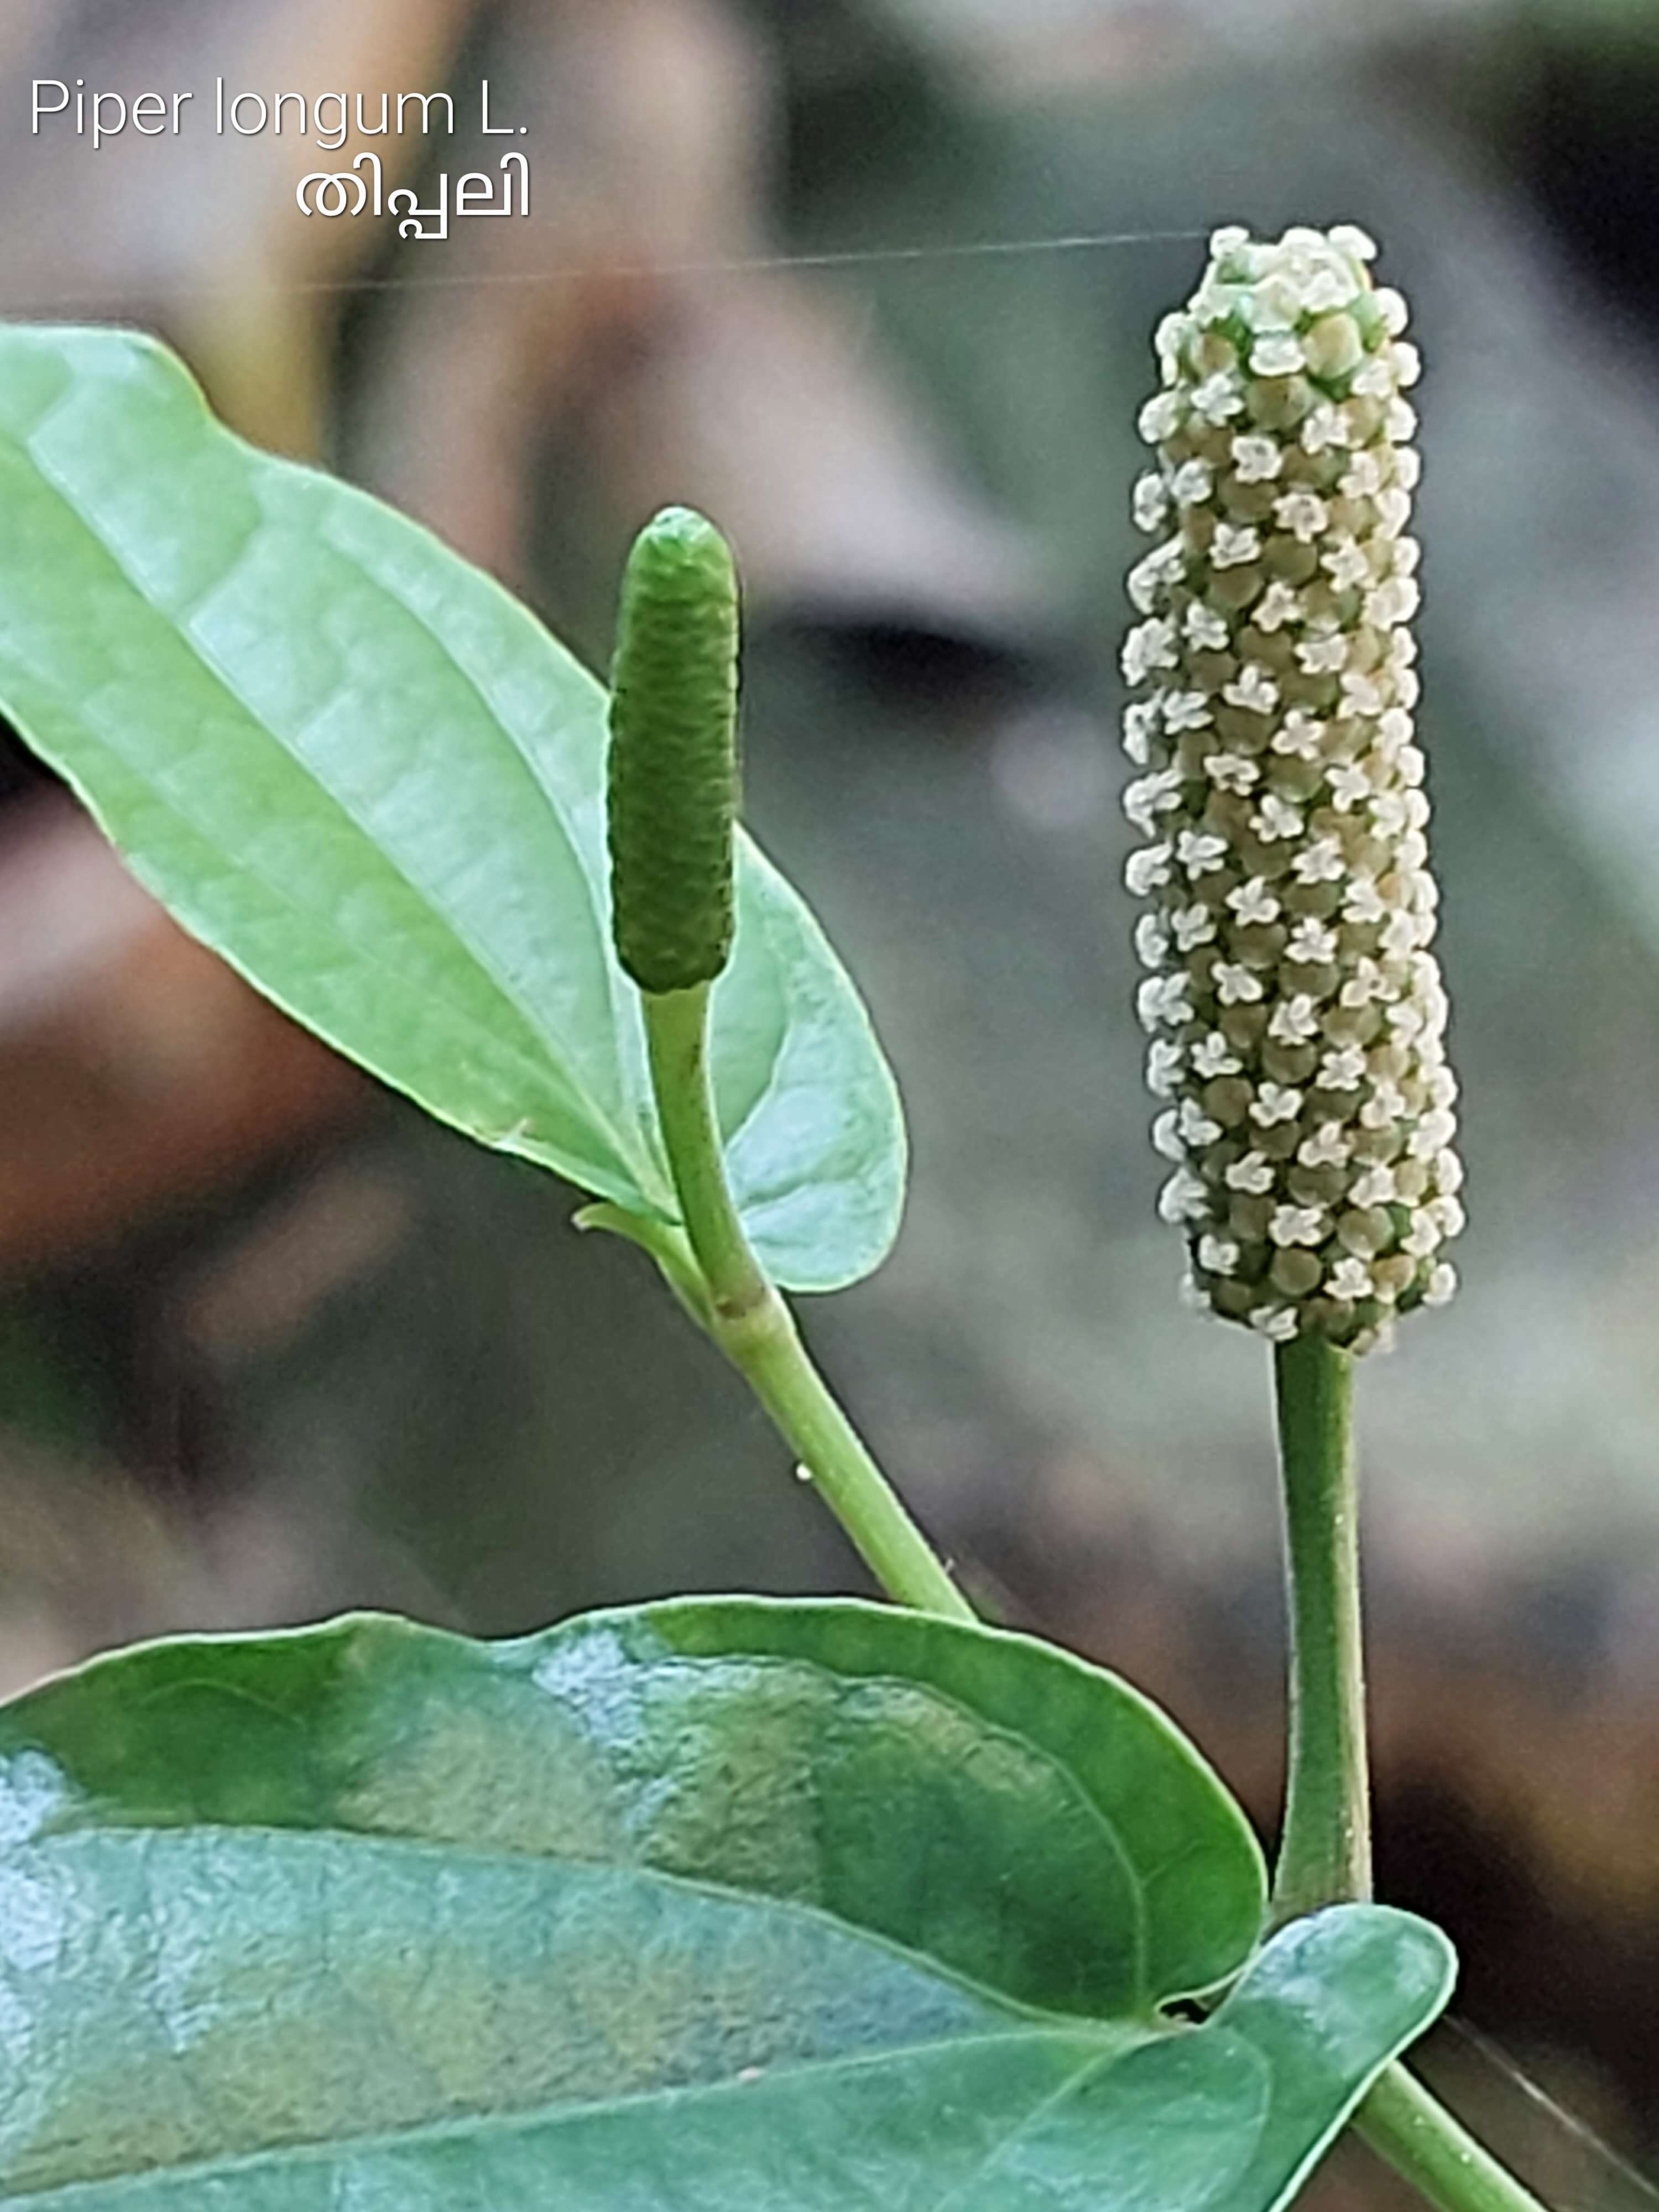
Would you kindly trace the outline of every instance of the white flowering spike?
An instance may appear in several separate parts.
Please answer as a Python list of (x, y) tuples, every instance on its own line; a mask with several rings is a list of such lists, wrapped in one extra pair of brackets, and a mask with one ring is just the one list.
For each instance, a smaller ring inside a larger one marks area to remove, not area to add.
[(1190, 1298), (1279, 1342), (1307, 1333), (1358, 1352), (1387, 1338), (1396, 1314), (1449, 1297), (1456, 1279), (1441, 1249), (1462, 1224), (1443, 990), (1432, 952), (1437, 892), (1427, 868), (1423, 758), (1413, 740), (1418, 546), (1405, 533), (1419, 468), (1405, 390), (1419, 374), (1399, 294), (1372, 285), (1370, 240), (1346, 225), (1259, 244), (1238, 228), (1216, 233), (1204, 278), (1188, 308), (1158, 326), (1162, 387), (1139, 416), (1158, 464), (1136, 487), (1136, 521), (1163, 540), (1135, 568), (1123, 671), (1138, 695), (1127, 711), (1125, 741), (1137, 769), (1126, 808), (1146, 842), (1127, 864), (1130, 889), (1149, 904), (1136, 941), (1148, 973), (1137, 1003), (1152, 1039), (1148, 1078), (1162, 1104), (1157, 1143), (1175, 1165), (1159, 1207), (1188, 1240)]

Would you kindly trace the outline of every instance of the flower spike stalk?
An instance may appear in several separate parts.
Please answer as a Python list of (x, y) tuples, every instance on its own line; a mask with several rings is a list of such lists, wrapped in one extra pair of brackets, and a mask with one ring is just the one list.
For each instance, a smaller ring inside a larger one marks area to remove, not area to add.
[(728, 1182), (710, 1069), (710, 993), (730, 959), (735, 928), (734, 845), (740, 786), (736, 732), (741, 606), (731, 549), (711, 521), (690, 508), (662, 509), (637, 536), (624, 572), (612, 672), (608, 788), (613, 941), (619, 963), (639, 989), (659, 1134), (681, 1212), (679, 1224), (647, 1220), (610, 1205), (586, 1210), (583, 1224), (619, 1232), (652, 1254), (684, 1309), (741, 1373), (877, 1579), (896, 1601), (966, 1620), (974, 1614), (811, 1362), (787, 1307), (750, 1245)]
[(1408, 388), (1419, 368), (1399, 294), (1371, 283), (1372, 241), (1348, 225), (1257, 243), (1239, 228), (1217, 231), (1199, 290), (1156, 334), (1163, 383), (1139, 418), (1158, 464), (1135, 485), (1135, 520), (1160, 540), (1127, 580), (1139, 619), (1124, 645), (1126, 747), (1137, 769), (1124, 807), (1146, 842), (1127, 862), (1129, 888), (1147, 903), (1137, 929), (1149, 1085), (1162, 1102), (1153, 1142), (1173, 1164), (1159, 1210), (1187, 1233), (1193, 1302), (1282, 1342), (1309, 1334), (1356, 1353), (1389, 1338), (1395, 1316), (1449, 1297), (1456, 1279), (1441, 1249), (1462, 1225), (1452, 1076), (1444, 1055), (1447, 1002), (1432, 951), (1437, 891), (1427, 864), (1424, 757), (1413, 739), (1419, 547), (1407, 532), (1419, 469)]

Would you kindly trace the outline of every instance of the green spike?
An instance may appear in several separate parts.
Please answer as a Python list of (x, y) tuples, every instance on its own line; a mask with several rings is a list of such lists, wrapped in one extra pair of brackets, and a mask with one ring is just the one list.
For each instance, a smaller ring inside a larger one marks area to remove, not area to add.
[(660, 994), (711, 982), (727, 963), (733, 930), (732, 840), (738, 793), (736, 726), (739, 624), (738, 582), (730, 549), (717, 528), (693, 509), (670, 506), (653, 518), (634, 542), (623, 575), (611, 681), (609, 824), (615, 944), (623, 967), (644, 992)]

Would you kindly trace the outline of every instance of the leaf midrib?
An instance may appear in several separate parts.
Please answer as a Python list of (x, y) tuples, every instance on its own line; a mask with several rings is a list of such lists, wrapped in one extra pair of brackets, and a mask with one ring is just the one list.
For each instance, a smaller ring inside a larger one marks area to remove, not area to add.
[(280, 1840), (298, 1849), (361, 1846), (489, 1866), (535, 1866), (619, 1876), (679, 1893), (790, 1916), (830, 1929), (845, 1940), (865, 1944), (962, 1993), (1045, 2028), (1154, 2033), (1156, 2016), (1139, 2017), (1129, 2010), (1113, 2017), (1067, 2012), (1023, 2000), (885, 1932), (805, 1900), (680, 1873), (645, 1863), (580, 1856), (549, 1849), (497, 1847), (386, 1830), (201, 1820), (178, 1823), (133, 1824), (105, 1823), (57, 1828), (10, 1847), (13, 1853), (48, 1853), (53, 1844), (128, 1841), (137, 1844), (158, 1838), (234, 1837)]
[(830, 2058), (766, 2068), (758, 2079), (687, 2083), (560, 2106), (528, 2106), (509, 2112), (481, 2112), (381, 2133), (307, 2139), (227, 2157), (153, 2166), (138, 2172), (49, 2183), (41, 2188), (6, 2189), (4, 2202), (43, 2203), (82, 2191), (114, 2192), (167, 2180), (209, 2179), (291, 2162), (320, 2161), (336, 2152), (355, 2154), (532, 2129), (550, 2130), (594, 2118), (672, 2103), (738, 2095), (758, 2099), (768, 2087), (805, 2077), (819, 2079), (932, 2055), (997, 2048), (1027, 2049), (1036, 2041), (1094, 2043), (1069, 2076), (1020, 2117), (1008, 2135), (988, 2153), (964, 2182), (976, 2181), (1030, 2124), (1075, 2090), (1085, 2076), (1156, 2038), (1153, 2031), (1109, 2030), (1097, 2023), (1081, 2022), (1073, 2029), (1035, 2025), (1003, 2031), (940, 2037)]
[[(102, 555), (122, 585), (160, 620), (242, 719), (275, 745), (323, 799), (367, 842), (428, 915), (462, 946), (501, 998), (533, 1036), (547, 1042), (539, 1021), (465, 929), (439, 907), (378, 836), (372, 835), (319, 772), (253, 709), (186, 623), (180, 623), (146, 591), (64, 480), (34, 449), (33, 440), (79, 388), (74, 383), (36, 418), (27, 438), (6, 441)], [(647, 1199), (651, 1181), (609, 1114), (597, 1109), (583, 1080), (561, 1061), (537, 1061), (444, 992), (434, 994), (460, 1029), (485, 1037), (495, 1051), (504, 1050), (544, 1087), (550, 1072), (569, 1094), (573, 1106), (599, 1132), (632, 1182), (604, 1194), (623, 1202)], [(422, 631), (473, 694), (526, 771), (574, 859), (578, 875), (586, 877), (566, 825), (530, 762), (445, 642), (394, 592), (386, 594)], [(179, 822), (210, 848), (223, 851), (219, 837), (198, 823), (172, 790), (164, 791), (143, 765), (106, 732), (97, 738)], [(373, 948), (361, 945), (325, 915), (321, 926), (349, 953), (396, 981), (400, 996), (409, 994), (408, 978)], [(319, 916), (246, 856), (238, 855), (234, 863), (256, 879), (277, 902), (314, 928)], [(373, 588), (385, 588), (336, 544), (331, 550)], [(282, 995), (261, 981), (254, 988), (311, 1025)], [(213, 948), (252, 981), (232, 952), (216, 945)], [(99, 820), (102, 811), (80, 790), (82, 801)], [(234, 565), (215, 580), (216, 592), (234, 571)], [(608, 1000), (614, 1025), (617, 1011), (612, 995)], [(337, 1048), (358, 1057), (337, 1037)], [(596, 918), (589, 895), (588, 920)]]

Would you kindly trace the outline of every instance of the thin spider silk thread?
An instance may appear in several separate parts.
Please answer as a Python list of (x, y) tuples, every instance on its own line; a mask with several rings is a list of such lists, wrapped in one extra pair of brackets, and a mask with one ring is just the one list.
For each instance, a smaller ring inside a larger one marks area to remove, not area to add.
[[(564, 264), (539, 271), (503, 271), (450, 276), (343, 278), (156, 287), (170, 299), (485, 289), (572, 283), (592, 277), (690, 278), (807, 270), (826, 270), (1103, 251), (1153, 244), (1196, 243), (1210, 234), (1201, 228), (1098, 234), (1065, 234), (1034, 238), (906, 245), (655, 262), (599, 260)], [(109, 290), (99, 294), (54, 295), (39, 303), (61, 310), (130, 302), (135, 294)]]
[[(167, 287), (167, 298), (284, 296), (483, 290), (571, 283), (598, 276), (690, 279), (796, 270), (836, 270), (1026, 258), (1203, 242), (1211, 234), (1206, 228), (1099, 233), (1066, 233), (1037, 237), (850, 248), (645, 263), (605, 261), (565, 264), (538, 271), (484, 272), (464, 276), (362, 277)], [(1450, 2016), (1443, 2025), (1516, 2088), (1565, 2135), (1581, 2145), (1654, 2208), (1659, 2208), (1659, 2184), (1644, 2173), (1587, 2123), (1565, 2108), (1491, 2039), (1459, 2018)], [(131, 303), (133, 294), (106, 292), (56, 296), (38, 304), (53, 311)]]
[(1504, 2047), (1459, 2015), (1448, 2015), (1442, 2025), (1460, 2039), (1492, 2071), (1514, 2087), (1563, 2136), (1571, 2140), (1614, 2178), (1633, 2190), (1645, 2203), (1659, 2208), (1659, 2179), (1644, 2172), (1588, 2122), (1570, 2110), (1533, 2077)]

